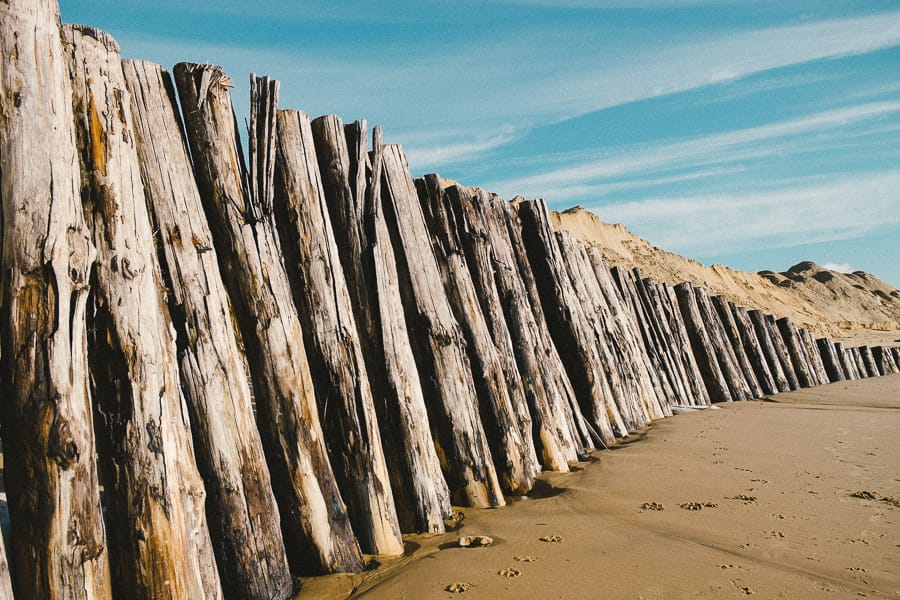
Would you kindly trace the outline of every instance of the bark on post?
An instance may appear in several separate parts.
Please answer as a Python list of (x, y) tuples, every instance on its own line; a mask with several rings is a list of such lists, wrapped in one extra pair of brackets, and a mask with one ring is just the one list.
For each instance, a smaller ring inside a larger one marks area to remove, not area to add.
[[(728, 304), (738, 330), (744, 350), (764, 394), (775, 394), (782, 391), (780, 385), (776, 382), (777, 374), (774, 378), (771, 371), (754, 326), (746, 309), (729, 302)], [(783, 372), (780, 377), (783, 379)]]
[(76, 26), (64, 28), (74, 88), (74, 105), (82, 158), (84, 212), (98, 251), (94, 300), (91, 366), (101, 430), (105, 432), (101, 458), (106, 464), (107, 510), (115, 595), (152, 598), (222, 598), (222, 593), (206, 520), (204, 486), (196, 466), (189, 423), (181, 391), (173, 327), (163, 295), (161, 279), (136, 150), (130, 104), (117, 44), (108, 34), (93, 28)]
[(531, 489), (540, 468), (531, 434), (532, 424), (517, 368), (512, 360), (504, 361), (494, 341), (481, 308), (480, 298), (472, 279), (462, 242), (457, 233), (457, 227), (468, 228), (460, 205), (469, 194), (455, 186), (448, 190), (443, 187), (438, 176), (433, 174), (416, 181), (418, 197), (431, 238), (431, 243), (453, 313), (465, 336), (467, 350), (480, 403), (480, 415), (502, 485), (510, 493), (524, 495)]
[(467, 226), (458, 228), (478, 293), (495, 342), (517, 369), (532, 416), (535, 444), (545, 470), (569, 472), (568, 462), (577, 460), (580, 443), (575, 432), (569, 402), (572, 387), (561, 389), (556, 377), (565, 376), (555, 348), (549, 342), (549, 334), (542, 333), (528, 299), (528, 295), (520, 276), (508, 226), (508, 209), (502, 199), (478, 189), (474, 196), (461, 204)]
[(827, 373), (829, 382), (845, 381), (845, 378), (842, 365), (835, 351), (835, 346), (833, 342), (826, 338), (821, 338), (816, 340), (816, 344), (822, 357), (823, 365)]
[(404, 308), (426, 398), (430, 398), (429, 415), (445, 474), (455, 502), (476, 507), (501, 506), (505, 504), (477, 405), (477, 398), (463, 335), (448, 303), (422, 211), (404, 153), (399, 146), (389, 145), (376, 149), (381, 151), (381, 204), (394, 251)]
[(198, 463), (208, 492), (207, 506), (212, 540), (226, 597), (248, 599), (289, 598), (293, 591), (271, 479), (253, 412), (251, 390), (243, 355), (239, 347), (231, 308), (218, 266), (216, 252), (192, 170), (174, 97), (174, 86), (170, 74), (157, 65), (142, 61), (124, 61), (123, 66), (131, 98), (137, 148), (148, 206), (157, 239), (157, 247), (178, 342), (181, 379), (191, 417)]
[(372, 389), (401, 530), (407, 532), (444, 533), (444, 518), (451, 516), (450, 496), (435, 449), (418, 373), (409, 339), (392, 249), (380, 204), (380, 168), (372, 174), (373, 184), (367, 187), (366, 127), (364, 121), (345, 126), (336, 116), (325, 116), (312, 121), (312, 131), (329, 215), (353, 308)]
[(307, 317), (304, 338), (330, 460), (362, 551), (370, 554), (398, 555), (403, 553), (403, 546), (369, 381), (350, 298), (326, 204), (309, 119), (305, 113), (291, 110), (277, 112), (277, 161), (275, 191), (275, 214), (285, 259), (298, 311)]
[(549, 222), (546, 206), (542, 200), (521, 202), (517, 207), (524, 244), (540, 298), (540, 304), (547, 320), (550, 332), (564, 364), (582, 412), (599, 434), (603, 444), (608, 447), (614, 444), (616, 435), (624, 437), (627, 433), (605, 383), (605, 376), (600, 366), (602, 361), (581, 301), (575, 294), (566, 265)]
[(777, 324), (791, 361), (797, 375), (798, 381), (801, 387), (810, 387), (818, 384), (808, 360), (803, 344), (796, 326), (786, 317), (777, 320)]
[(688, 282), (684, 282), (675, 286), (674, 289), (700, 372), (707, 389), (711, 402), (727, 402), (733, 399), (729, 387), (719, 363), (713, 344), (704, 324), (705, 320), (699, 309), (693, 286)]
[(732, 303), (719, 296), (713, 296), (711, 300), (722, 325), (726, 339), (731, 346), (739, 368), (749, 388), (751, 398), (760, 398), (765, 392), (757, 378), (755, 370), (745, 349), (742, 335), (731, 309)]
[[(0, 4), (0, 204), (2, 247), (0, 285), (0, 383), (4, 448), (4, 476), (11, 522), (10, 564), (19, 598), (110, 598), (111, 592), (107, 546), (100, 502), (91, 400), (89, 393), (85, 320), (90, 274), (96, 255), (79, 201), (80, 175), (73, 122), (72, 89), (65, 64), (57, 3), (51, 0), (12, 0)], [(0, 568), (0, 597), (11, 598), (10, 571)]]
[[(271, 212), (266, 212), (272, 201), (257, 196), (260, 186), (251, 186), (240, 148), (230, 96), (230, 81), (220, 67), (182, 63), (173, 68), (194, 164), (194, 171), (220, 263), (220, 267), (246, 348), (257, 408), (257, 419), (281, 516), (284, 539), (288, 557), (294, 572), (313, 573), (363, 570), (363, 561), (327, 456), (299, 319), (292, 296)], [(277, 93), (275, 82), (253, 79), (253, 85), (269, 88), (266, 94), (258, 90), (253, 97), (275, 104)], [(256, 102), (250, 109), (258, 114), (273, 114), (274, 110), (256, 107)], [(256, 172), (266, 173), (268, 169), (256, 167)], [(267, 156), (256, 151), (253, 156)]]

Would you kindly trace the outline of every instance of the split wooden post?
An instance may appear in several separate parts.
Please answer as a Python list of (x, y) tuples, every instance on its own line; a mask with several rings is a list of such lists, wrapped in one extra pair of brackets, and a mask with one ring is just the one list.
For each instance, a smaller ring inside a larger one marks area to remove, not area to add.
[(677, 297), (681, 313), (702, 378), (706, 386), (711, 402), (727, 402), (733, 399), (729, 386), (718, 360), (713, 342), (705, 326), (705, 319), (698, 306), (693, 286), (687, 281), (674, 286), (674, 291)]
[(359, 333), (378, 418), (401, 530), (407, 532), (444, 533), (444, 521), (451, 513), (450, 495), (435, 448), (420, 380), (408, 334), (392, 247), (380, 205), (380, 158), (371, 169), (371, 186), (367, 177), (366, 125), (360, 121), (345, 127), (337, 116), (325, 116), (314, 120), (311, 125), (327, 206)]
[(381, 205), (394, 251), (402, 298), (425, 396), (429, 401), (429, 416), (445, 475), (455, 502), (476, 507), (501, 506), (505, 504), (497, 473), (481, 421), (471, 368), (466, 353), (466, 342), (447, 299), (416, 190), (402, 149), (397, 145), (376, 146), (381, 162)]
[(809, 387), (817, 385), (817, 380), (810, 364), (803, 344), (798, 331), (796, 327), (787, 316), (777, 320), (778, 327), (797, 376), (799, 383), (801, 387)]
[(744, 350), (763, 393), (768, 394), (775, 394), (782, 391), (776, 380), (778, 375), (773, 376), (755, 328), (749, 316), (747, 309), (728, 302), (728, 306), (731, 312), (738, 330)]
[(723, 328), (724, 336), (730, 345), (740, 371), (749, 388), (751, 398), (759, 398), (765, 393), (762, 386), (757, 379), (756, 372), (744, 347), (742, 332), (735, 319), (731, 307), (732, 303), (720, 296), (712, 296), (711, 300)]
[(330, 461), (347, 506), (350, 519), (363, 552), (380, 555), (398, 555), (403, 553), (403, 545), (367, 371), (352, 306), (325, 200), (309, 119), (305, 113), (288, 109), (277, 113), (277, 148), (275, 194), (275, 214), (284, 258), (298, 311), (305, 316), (304, 338)]
[(745, 376), (747, 369), (742, 368), (730, 342), (722, 322), (713, 306), (706, 288), (695, 287), (694, 291), (699, 309), (703, 317), (706, 329), (710, 336), (718, 361), (730, 390), (732, 400), (748, 400), (754, 397), (752, 389)]
[(786, 346), (773, 316), (766, 314), (759, 310), (750, 310), (749, 314), (760, 340), (767, 339), (771, 347), (771, 355), (767, 354), (770, 369), (776, 372), (780, 369), (784, 375), (788, 388), (780, 391), (797, 390), (800, 385)]
[(807, 352), (810, 364), (814, 372), (818, 385), (829, 383), (829, 377), (820, 352), (813, 335), (810, 331), (804, 328), (798, 329), (801, 339)]
[(467, 258), (456, 227), (468, 228), (461, 205), (468, 193), (454, 186), (447, 190), (442, 185), (439, 176), (432, 174), (416, 181), (417, 192), (447, 297), (454, 315), (464, 334), (476, 390), (480, 400), (480, 416), (503, 488), (511, 493), (521, 495), (528, 494), (540, 469), (531, 433), (532, 419), (527, 406), (518, 371), (510, 356), (505, 362), (494, 341), (481, 307), (481, 302), (470, 272)]
[(100, 453), (104, 466), (111, 553), (115, 595), (154, 598), (222, 598), (222, 593), (205, 514), (206, 491), (196, 465), (190, 427), (181, 389), (173, 327), (163, 295), (162, 283), (136, 150), (129, 92), (125, 84), (118, 45), (108, 34), (90, 27), (66, 26), (64, 33), (74, 87), (73, 99), (82, 160), (84, 212), (98, 251), (94, 300), (91, 368), (101, 429), (106, 442)]
[(289, 598), (293, 591), (271, 479), (254, 416), (250, 384), (227, 293), (219, 271), (218, 258), (193, 173), (174, 96), (174, 85), (169, 73), (157, 65), (142, 61), (123, 61), (123, 67), (131, 98), (137, 149), (151, 220), (156, 231), (157, 247), (178, 342), (181, 379), (191, 417), (199, 468), (206, 485), (210, 530), (225, 595), (229, 598), (254, 599)]
[[(259, 198), (259, 190), (273, 189), (268, 184), (251, 185), (240, 147), (230, 96), (231, 79), (217, 66), (180, 63), (173, 69), (194, 164), (194, 172), (219, 259), (220, 267), (245, 345), (256, 400), (257, 419), (281, 516), (286, 549), (293, 571), (311, 574), (325, 572), (359, 572), (365, 566), (328, 458), (318, 414), (301, 325), (293, 299), (271, 212), (271, 198)], [(254, 102), (250, 109), (258, 115), (273, 115), (277, 101), (277, 82), (252, 78)], [(258, 150), (251, 153), (256, 157), (274, 159), (274, 155)], [(255, 173), (270, 172), (265, 165), (255, 168)]]
[(517, 206), (523, 241), (550, 332), (564, 364), (582, 412), (599, 434), (603, 444), (608, 447), (614, 445), (616, 436), (628, 435), (610, 392), (601, 366), (602, 359), (581, 301), (576, 295), (567, 268), (551, 226), (545, 203), (541, 200), (520, 202)]
[(844, 381), (846, 378), (844, 374), (842, 365), (835, 351), (835, 346), (833, 342), (826, 338), (818, 338), (816, 343), (823, 361), (823, 365), (827, 373), (829, 382), (833, 382)]
[[(516, 368), (531, 412), (535, 445), (545, 469), (563, 472), (569, 471), (568, 462), (577, 460), (580, 444), (575, 433), (567, 394), (573, 393), (561, 388), (557, 378), (564, 375), (558, 355), (549, 340), (549, 334), (542, 334), (520, 275), (508, 226), (508, 210), (501, 198), (477, 189), (470, 198), (459, 198), (460, 209), (465, 213), (464, 226), (456, 228), (462, 239), (473, 279), (495, 342)], [(554, 368), (559, 369), (557, 374), (552, 373)]]
[[(97, 254), (85, 222), (80, 199), (80, 173), (73, 120), (72, 91), (61, 40), (58, 6), (54, 0), (11, 0), (0, 4), (0, 205), (2, 234), (0, 292), (0, 392), (3, 398), (0, 410), (4, 440), (4, 474), (11, 524), (10, 564), (19, 598), (97, 599), (111, 597), (108, 549), (101, 509), (87, 361), (86, 314), (90, 275)], [(0, 567), (0, 597), (12, 598), (10, 571)]]

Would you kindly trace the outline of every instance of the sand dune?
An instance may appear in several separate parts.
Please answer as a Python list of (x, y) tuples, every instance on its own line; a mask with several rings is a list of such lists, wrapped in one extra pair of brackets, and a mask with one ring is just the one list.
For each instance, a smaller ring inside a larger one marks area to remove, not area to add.
[(860, 272), (846, 274), (828, 270), (811, 262), (803, 262), (782, 273), (767, 271), (757, 274), (740, 271), (721, 265), (705, 266), (698, 262), (658, 248), (630, 232), (624, 225), (606, 223), (592, 213), (579, 206), (564, 211), (552, 213), (553, 227), (569, 231), (585, 244), (598, 247), (611, 264), (639, 269), (644, 276), (673, 285), (686, 281), (705, 287), (713, 294), (724, 296), (736, 304), (761, 309), (780, 317), (788, 317), (797, 324), (821, 335), (848, 341), (852, 345), (887, 345), (900, 339), (900, 292), (871, 274)]
[[(356, 597), (369, 599), (488, 598), (649, 598), (895, 598), (900, 597), (900, 478), (895, 465), (900, 452), (900, 375), (818, 387), (776, 396), (771, 400), (722, 405), (719, 410), (698, 411), (659, 422), (612, 451), (597, 454), (569, 475), (545, 475), (535, 495), (498, 510), (467, 510), (460, 530), (437, 537), (409, 536), (407, 555), (361, 576), (335, 576), (306, 580), (303, 598)], [(496, 541), (489, 547), (459, 548), (455, 542), (460, 535), (489, 535)]]

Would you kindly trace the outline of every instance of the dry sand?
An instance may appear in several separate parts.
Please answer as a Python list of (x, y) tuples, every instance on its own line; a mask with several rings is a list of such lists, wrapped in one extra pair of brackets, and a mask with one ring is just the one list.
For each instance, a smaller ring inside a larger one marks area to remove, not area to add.
[[(723, 405), (720, 410), (696, 411), (659, 422), (612, 451), (599, 452), (571, 474), (546, 474), (534, 496), (498, 510), (467, 510), (460, 530), (439, 537), (409, 536), (406, 555), (361, 576), (332, 576), (305, 580), (301, 598), (345, 598), (386, 599), (659, 598), (861, 598), (900, 598), (900, 400), (900, 375), (840, 383), (774, 396), (770, 400)], [(460, 534), (493, 536), (491, 547), (459, 548), (455, 543)], [(448, 585), (471, 584), (465, 593), (447, 592)], [(688, 503), (710, 504), (699, 510), (687, 510)], [(656, 502), (663, 510), (648, 508)]]

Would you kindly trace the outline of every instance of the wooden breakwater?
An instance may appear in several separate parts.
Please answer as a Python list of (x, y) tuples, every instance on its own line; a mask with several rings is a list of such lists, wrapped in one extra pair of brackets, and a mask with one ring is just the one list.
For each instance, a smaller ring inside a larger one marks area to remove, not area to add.
[(53, 0), (0, 2), (0, 191), (2, 204), (0, 302), (0, 411), (10, 532), (0, 543), (0, 598), (289, 598), (299, 574), (361, 571), (366, 554), (402, 554), (402, 532), (442, 533), (455, 505), (499, 508), (507, 495), (528, 494), (541, 470), (564, 471), (588, 449), (607, 447), (650, 422), (684, 410), (820, 384), (900, 372), (900, 348), (847, 348), (761, 311), (747, 311), (687, 283), (671, 287), (606, 264), (599, 252), (552, 228), (544, 201), (510, 202), (433, 176), (413, 179), (400, 146), (383, 144), (376, 126), (369, 149), (366, 124), (278, 109), (278, 82), (252, 76), (248, 160), (244, 156), (231, 103), (232, 80), (217, 66), (180, 64), (170, 73), (151, 62), (122, 61), (115, 40), (92, 27), (62, 26)]

